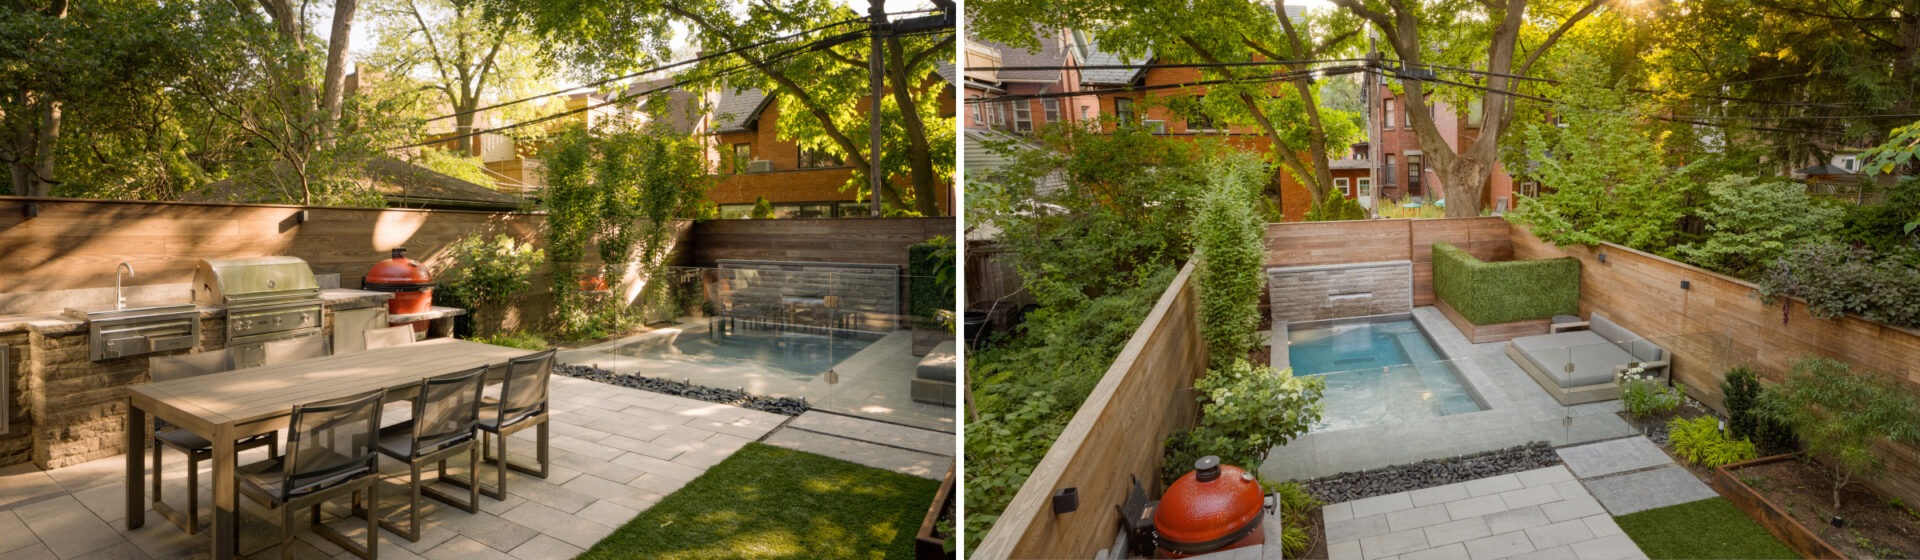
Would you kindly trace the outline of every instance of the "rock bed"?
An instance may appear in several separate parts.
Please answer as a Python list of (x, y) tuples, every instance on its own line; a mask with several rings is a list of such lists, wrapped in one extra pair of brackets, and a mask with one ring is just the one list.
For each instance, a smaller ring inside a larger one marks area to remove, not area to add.
[(810, 407), (805, 400), (796, 398), (756, 396), (739, 390), (714, 388), (661, 378), (621, 374), (589, 366), (571, 365), (561, 365), (554, 368), (555, 373), (566, 376), (686, 398), (729, 405), (790, 416), (798, 416)]
[(1465, 456), (1429, 460), (1416, 463), (1334, 475), (1303, 482), (1310, 492), (1327, 503), (1337, 503), (1538, 469), (1561, 464), (1559, 455), (1546, 442), (1535, 442), (1526, 445)]

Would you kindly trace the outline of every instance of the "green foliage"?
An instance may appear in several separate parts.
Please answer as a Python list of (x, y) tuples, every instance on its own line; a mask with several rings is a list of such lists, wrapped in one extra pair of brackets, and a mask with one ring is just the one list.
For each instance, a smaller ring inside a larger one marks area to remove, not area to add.
[(1912, 266), (1920, 266), (1920, 179), (1906, 179), (1884, 191), (1884, 200), (1869, 204), (1848, 206), (1836, 238), (1846, 244), (1872, 251), (1878, 259), (1891, 259)]
[(1263, 490), (1276, 496), (1283, 529), (1281, 540), (1284, 556), (1288, 558), (1304, 558), (1314, 545), (1308, 529), (1312, 524), (1311, 513), (1323, 507), (1324, 503), (1312, 495), (1301, 483), (1294, 481), (1277, 482), (1261, 479), (1260, 484)]
[[(439, 292), (456, 302), (476, 307), (475, 312), (496, 310), (509, 303), (512, 297), (527, 290), (534, 267), (545, 259), (544, 252), (533, 247), (532, 243), (522, 243), (508, 234), (499, 234), (491, 238), (476, 233), (461, 239), (449, 248), (451, 265), (439, 273), (441, 284)], [(493, 322), (483, 323), (476, 320), (476, 326), (493, 326)]]
[(1665, 250), (1682, 214), (1678, 192), (1667, 183), (1668, 171), (1661, 164), (1659, 147), (1643, 125), (1639, 112), (1644, 106), (1626, 78), (1612, 79), (1604, 60), (1584, 50), (1569, 50), (1565, 61), (1553, 70), (1562, 81), (1554, 112), (1560, 124), (1540, 120), (1525, 127), (1524, 154), (1509, 152), (1508, 168), (1525, 170), (1525, 178), (1537, 180), (1552, 189), (1537, 198), (1521, 198), (1509, 220), (1527, 226), (1541, 239), (1557, 245), (1615, 243), (1651, 251)]
[(909, 246), (909, 309), (914, 317), (924, 320), (938, 319), (938, 311), (953, 309), (956, 299), (956, 254), (955, 245), (950, 236), (940, 236), (928, 242)]
[(776, 218), (776, 213), (771, 203), (763, 196), (756, 198), (750, 212), (751, 219), (771, 219)]
[(488, 344), (537, 351), (549, 349), (549, 343), (537, 333), (522, 331), (511, 331), (475, 338), (475, 341)]
[(1643, 419), (1670, 412), (1678, 408), (1685, 400), (1685, 385), (1676, 383), (1671, 387), (1665, 387), (1660, 379), (1646, 374), (1643, 368), (1636, 366), (1627, 370), (1618, 381), (1622, 389), (1621, 399), (1626, 412), (1635, 419)]
[(1270, 451), (1304, 434), (1322, 417), (1324, 406), (1321, 401), (1326, 382), (1318, 376), (1294, 377), (1289, 370), (1276, 370), (1237, 359), (1228, 365), (1212, 369), (1195, 383), (1196, 397), (1201, 403), (1201, 414), (1197, 427), (1169, 436), (1163, 470), (1164, 482), (1170, 483), (1189, 470), (1198, 458), (1211, 455), (1220, 457), (1222, 462), (1256, 472)]
[(1756, 373), (1743, 366), (1730, 369), (1720, 387), (1728, 413), (1728, 428), (1730, 435), (1752, 440), (1763, 454), (1772, 455), (1792, 452), (1798, 448), (1791, 429), (1772, 418), (1759, 414), (1757, 408), (1764, 392)]
[(703, 221), (719, 219), (720, 215), (717, 202), (710, 200), (700, 200), (689, 210), (682, 217), (686, 219)]
[(1754, 278), (1776, 259), (1785, 254), (1792, 245), (1825, 241), (1840, 224), (1841, 211), (1807, 196), (1804, 185), (1784, 180), (1762, 180), (1749, 177), (1727, 176), (1713, 182), (1707, 186), (1711, 199), (1698, 213), (1706, 222), (1709, 236), (1705, 241), (1676, 247), (1677, 253), (1692, 263), (1708, 269), (1742, 278)]
[(1833, 509), (1841, 507), (1841, 489), (1852, 480), (1878, 478), (1886, 469), (1886, 463), (1872, 451), (1874, 446), (1884, 442), (1911, 443), (1920, 442), (1920, 402), (1903, 385), (1888, 374), (1854, 372), (1847, 364), (1826, 358), (1804, 357), (1795, 360), (1785, 382), (1773, 387), (1761, 401), (1760, 412), (1791, 427), (1809, 453), (1820, 459), (1829, 470), (1832, 483)]
[[(633, 270), (645, 285), (641, 297), (648, 301), (667, 297), (670, 283), (650, 281), (664, 276), (674, 217), (683, 214), (704, 196), (708, 178), (701, 142), (658, 125), (638, 130), (595, 131), (576, 126), (562, 130), (542, 153), (547, 184), (542, 193), (547, 210), (547, 248), (552, 267), (560, 335), (574, 337), (618, 331), (636, 321), (628, 305), (594, 305), (578, 286), (580, 277), (590, 273), (605, 279), (615, 294), (624, 293), (620, 282)], [(598, 263), (588, 261), (588, 249), (594, 249)]]
[(1710, 416), (1702, 416), (1691, 419), (1675, 418), (1669, 422), (1669, 437), (1677, 455), (1694, 465), (1709, 468), (1758, 458), (1756, 446), (1746, 438), (1732, 439), (1721, 433), (1718, 419)]
[(1817, 318), (1836, 319), (1850, 313), (1857, 314), (1869, 320), (1910, 328), (1920, 328), (1920, 270), (1894, 259), (1884, 258), (1868, 250), (1851, 248), (1837, 242), (1798, 244), (1773, 262), (1756, 281), (1756, 294), (1764, 303), (1771, 304), (1783, 297), (1796, 297), (1806, 300), (1809, 312)]
[(1472, 323), (1478, 325), (1547, 318), (1556, 315), (1570, 315), (1578, 312), (1580, 262), (1572, 258), (1495, 262), (1485, 262), (1449, 243), (1433, 243), (1433, 281), (1435, 294)]
[(412, 163), (455, 178), (489, 188), (496, 188), (495, 179), (488, 174), (480, 157), (463, 157), (450, 151), (432, 148), (422, 148), (414, 157)]
[(1210, 161), (1213, 177), (1211, 189), (1202, 196), (1192, 227), (1196, 267), (1194, 275), (1201, 333), (1209, 348), (1209, 361), (1216, 366), (1243, 359), (1259, 345), (1257, 331), (1260, 321), (1258, 306), (1264, 283), (1264, 225), (1251, 204), (1263, 182), (1266, 168), (1249, 153)]
[(1363, 220), (1368, 218), (1367, 212), (1357, 201), (1336, 193), (1328, 198), (1322, 203), (1316, 203), (1304, 216), (1304, 221), (1330, 221)]
[(1385, 199), (1378, 208), (1378, 216), (1387, 219), (1437, 219), (1446, 217), (1445, 208), (1432, 201), (1421, 202), (1417, 207), (1407, 208), (1404, 200)]

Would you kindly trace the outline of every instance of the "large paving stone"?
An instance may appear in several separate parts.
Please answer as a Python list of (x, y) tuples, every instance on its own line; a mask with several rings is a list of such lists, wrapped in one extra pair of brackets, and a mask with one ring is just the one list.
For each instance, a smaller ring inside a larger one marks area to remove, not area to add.
[(1589, 479), (1606, 475), (1667, 465), (1673, 462), (1660, 448), (1644, 437), (1626, 438), (1564, 448), (1557, 450), (1565, 464), (1578, 478)]
[(943, 478), (953, 458), (913, 451), (861, 441), (830, 436), (802, 430), (783, 429), (769, 436), (763, 443), (831, 457), (868, 466), (936, 480)]
[(1592, 494), (1612, 515), (1619, 516), (1642, 511), (1716, 497), (1719, 495), (1683, 468), (1676, 465), (1658, 469), (1584, 481), (1586, 486)]
[(915, 428), (818, 411), (809, 411), (789, 422), (788, 427), (839, 437), (909, 449), (929, 454), (953, 457), (955, 448), (955, 438), (953, 434)]

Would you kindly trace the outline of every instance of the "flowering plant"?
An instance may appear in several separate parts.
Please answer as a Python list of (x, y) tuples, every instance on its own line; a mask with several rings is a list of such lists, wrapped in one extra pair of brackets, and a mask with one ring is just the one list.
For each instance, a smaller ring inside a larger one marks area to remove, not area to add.
[(1663, 387), (1660, 378), (1648, 373), (1643, 364), (1634, 363), (1620, 374), (1618, 381), (1622, 388), (1622, 399), (1624, 407), (1630, 416), (1636, 419), (1641, 419), (1658, 414), (1663, 414), (1676, 409), (1684, 401), (1685, 389), (1683, 384), (1676, 384), (1672, 387)]

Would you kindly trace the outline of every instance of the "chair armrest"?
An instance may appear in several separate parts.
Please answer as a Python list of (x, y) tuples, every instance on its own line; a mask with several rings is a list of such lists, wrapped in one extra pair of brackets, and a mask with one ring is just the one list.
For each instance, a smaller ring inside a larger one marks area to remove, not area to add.
[(1549, 334), (1554, 334), (1574, 330), (1588, 330), (1590, 326), (1590, 322), (1586, 321), (1575, 322), (1552, 324), (1549, 327)]

